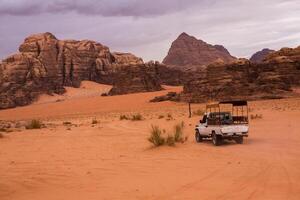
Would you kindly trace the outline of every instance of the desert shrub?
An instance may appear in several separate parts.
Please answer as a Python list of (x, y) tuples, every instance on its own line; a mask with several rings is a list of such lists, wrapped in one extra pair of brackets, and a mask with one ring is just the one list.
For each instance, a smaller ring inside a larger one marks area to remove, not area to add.
[(168, 135), (166, 139), (166, 144), (169, 146), (175, 146), (175, 140), (174, 136), (170, 135)]
[(194, 110), (193, 115), (202, 116), (205, 114), (205, 111), (201, 110), (203, 109), (199, 109), (195, 111)]
[(174, 119), (172, 115), (173, 114), (168, 113), (166, 117), (166, 120), (169, 121)]
[(263, 117), (263, 115), (261, 114), (251, 114), (250, 116), (251, 120), (260, 119), (264, 118)]
[(184, 122), (180, 122), (182, 123), (175, 125), (174, 130), (174, 138), (175, 142), (181, 142), (183, 143), (185, 141), (183, 132), (184, 126)]
[(42, 127), (42, 122), (38, 120), (34, 119), (32, 120), (26, 125), (26, 129), (41, 129)]
[(160, 119), (164, 118), (164, 115), (160, 115), (159, 114), (158, 119)]
[(143, 119), (142, 115), (138, 113), (139, 114), (135, 114), (131, 116), (131, 120), (134, 121), (139, 121), (143, 120)]
[(0, 128), (0, 132), (6, 132), (8, 130), (6, 128), (2, 127)]
[(122, 120), (129, 120), (129, 117), (126, 115), (120, 115), (119, 119)]
[(62, 125), (72, 125), (72, 123), (67, 121), (62, 123), (64, 124)]
[(92, 122), (92, 124), (97, 124), (99, 122), (95, 119), (93, 119)]
[(150, 133), (150, 137), (148, 139), (149, 142), (153, 144), (153, 145), (157, 147), (157, 146), (161, 146), (165, 144), (165, 138), (162, 136), (163, 130), (162, 130), (157, 126), (152, 125)]

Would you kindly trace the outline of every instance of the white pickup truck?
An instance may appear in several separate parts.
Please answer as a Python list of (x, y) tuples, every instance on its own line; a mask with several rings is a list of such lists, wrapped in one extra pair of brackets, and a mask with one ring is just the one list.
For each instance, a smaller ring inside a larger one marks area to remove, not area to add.
[[(247, 101), (228, 101), (226, 102), (221, 102), (217, 104), (207, 105), (205, 114), (202, 119), (198, 125), (196, 125), (195, 132), (195, 138), (197, 142), (201, 142), (204, 140), (202, 139), (211, 138), (214, 145), (218, 146), (221, 145), (224, 139), (231, 140), (235, 140), (239, 144), (243, 144), (243, 138), (248, 136), (249, 127), (248, 118), (248, 110)], [(222, 112), (220, 107), (224, 104), (231, 104), (232, 106), (231, 112)]]

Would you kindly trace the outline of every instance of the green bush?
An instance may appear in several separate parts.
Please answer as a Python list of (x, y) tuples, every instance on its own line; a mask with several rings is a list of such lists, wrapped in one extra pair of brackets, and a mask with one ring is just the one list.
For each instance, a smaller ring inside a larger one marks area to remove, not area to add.
[(42, 122), (38, 120), (34, 119), (35, 120), (31, 120), (31, 122), (30, 122), (26, 125), (26, 129), (41, 129), (42, 127)]
[(163, 131), (157, 126), (152, 125), (150, 134), (151, 134), (149, 138), (148, 137), (148, 141), (152, 143), (153, 145), (157, 147), (157, 146), (161, 146), (165, 144), (165, 139), (162, 135)]

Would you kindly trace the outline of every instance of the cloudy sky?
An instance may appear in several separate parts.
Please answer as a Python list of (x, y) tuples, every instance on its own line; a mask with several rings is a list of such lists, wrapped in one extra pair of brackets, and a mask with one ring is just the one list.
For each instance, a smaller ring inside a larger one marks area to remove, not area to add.
[(264, 48), (278, 49), (282, 47), (295, 47), (300, 45), (300, 0), (262, 0), (258, 1), (248, 0), (49, 0), (45, 1), (39, 0), (0, 0), (0, 59), (17, 51), (19, 45), (25, 37), (33, 33), (46, 32), (52, 32), (58, 39), (89, 39), (97, 41), (110, 47), (111, 51), (131, 52), (141, 57), (146, 61), (151, 60), (162, 60), (166, 55), (171, 43), (182, 31), (212, 44), (222, 44), (236, 57), (248, 57), (255, 52)]

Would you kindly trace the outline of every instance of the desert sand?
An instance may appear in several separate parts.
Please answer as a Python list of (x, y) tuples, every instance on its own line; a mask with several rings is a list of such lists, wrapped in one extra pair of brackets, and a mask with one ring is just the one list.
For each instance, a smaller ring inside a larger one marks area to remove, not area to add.
[[(0, 138), (0, 200), (27, 200), (40, 199), (47, 200), (86, 199), (90, 200), (107, 199), (133, 199), (154, 200), (177, 199), (191, 200), (196, 199), (223, 199), (238, 200), (245, 199), (280, 200), (285, 199), (296, 200), (300, 199), (300, 139), (299, 135), (300, 123), (300, 99), (289, 99), (258, 101), (250, 102), (251, 114), (263, 115), (262, 119), (251, 120), (249, 138), (245, 139), (244, 144), (240, 145), (230, 141), (219, 147), (213, 146), (210, 140), (197, 144), (194, 139), (194, 126), (200, 120), (199, 115), (188, 119), (187, 105), (183, 103), (166, 102), (156, 103), (147, 103), (153, 97), (164, 94), (170, 91), (180, 91), (182, 87), (166, 87), (165, 91), (107, 97), (97, 96), (98, 91), (107, 91), (108, 86), (86, 84), (90, 87), (69, 90), (63, 97), (50, 97), (44, 96), (35, 104), (29, 106), (0, 111), (0, 120), (21, 120), (40, 119), (46, 124), (46, 128), (34, 130), (24, 130), (3, 134), (4, 138)], [(185, 144), (178, 144), (174, 147), (165, 146), (154, 149), (147, 140), (152, 123), (171, 131), (173, 126), (183, 120), (185, 124), (185, 133), (189, 138)], [(119, 121), (119, 115), (141, 113), (145, 119), (141, 121)], [(205, 104), (192, 105), (193, 110), (204, 108)], [(63, 122), (71, 122), (73, 125), (63, 125)], [(168, 114), (172, 114), (172, 119), (166, 119)], [(97, 120), (98, 124), (92, 124), (93, 119)], [(57, 102), (57, 98), (64, 99)], [(161, 114), (164, 118), (158, 119)]]

